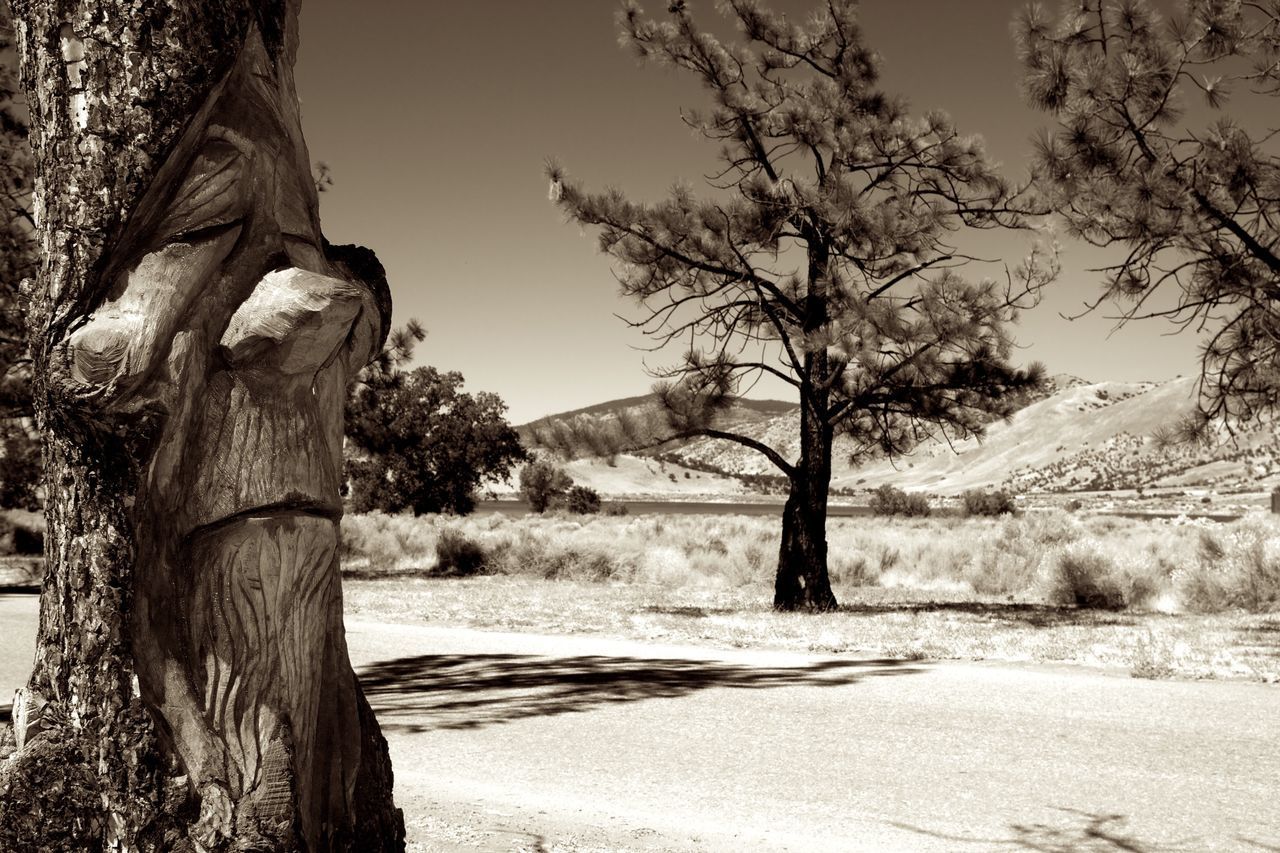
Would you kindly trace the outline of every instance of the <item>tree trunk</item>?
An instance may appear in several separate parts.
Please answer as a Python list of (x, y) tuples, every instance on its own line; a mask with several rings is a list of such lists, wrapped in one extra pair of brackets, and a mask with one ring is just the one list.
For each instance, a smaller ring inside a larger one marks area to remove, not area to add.
[(348, 379), (377, 351), (389, 325), (389, 298), (380, 268), (366, 250), (330, 247), (322, 237), (292, 75), (297, 42), (297, 0), (15, 0), (19, 55), (31, 112), (41, 259), (30, 315), (37, 420), (44, 434), (48, 529), (36, 659), (31, 680), (14, 702), (15, 753), (0, 766), (0, 850), (225, 851), (403, 850), (403, 819), (394, 805), (386, 743), (350, 669), (343, 632), (337, 549), (342, 399)]
[[(775, 582), (774, 608), (783, 611), (827, 611), (836, 609), (837, 603), (831, 588), (827, 566), (826, 517), (831, 468), (833, 433), (820, 413), (826, 411), (826, 395), (819, 381), (808, 398), (801, 396), (800, 457), (790, 477), (790, 492), (784, 508), (779, 562)], [(805, 356), (808, 375), (817, 378), (825, 375), (825, 354), (809, 354)]]

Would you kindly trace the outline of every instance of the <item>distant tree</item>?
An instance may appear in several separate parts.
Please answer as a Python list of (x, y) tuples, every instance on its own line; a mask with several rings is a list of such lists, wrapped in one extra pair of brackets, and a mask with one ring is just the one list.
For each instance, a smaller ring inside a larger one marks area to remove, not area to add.
[[(980, 140), (962, 136), (941, 112), (913, 120), (902, 101), (876, 89), (878, 59), (862, 39), (854, 0), (829, 0), (803, 26), (750, 0), (727, 0), (718, 5), (744, 35), (742, 43), (726, 44), (696, 26), (684, 2), (670, 3), (668, 22), (654, 21), (630, 2), (619, 16), (624, 39), (642, 58), (688, 70), (709, 93), (710, 110), (683, 115), (689, 125), (720, 147), (720, 163), (705, 199), (678, 185), (666, 201), (650, 205), (629, 201), (618, 189), (591, 195), (550, 166), (551, 196), (577, 224), (599, 228), (601, 249), (618, 260), (616, 276), (643, 313), (631, 323), (658, 343), (685, 348), (684, 362), (663, 372), (657, 389), (676, 435), (704, 435), (744, 444), (766, 456), (789, 481), (773, 606), (781, 610), (835, 608), (827, 570), (826, 517), (834, 437), (847, 433), (861, 450), (897, 454), (927, 434), (978, 434), (991, 417), (1009, 414), (1016, 393), (1040, 382), (1040, 369), (1014, 370), (1006, 325), (1054, 274), (1054, 258), (1038, 250), (999, 281), (964, 281), (956, 270), (973, 260), (952, 242), (964, 228), (1027, 227), (1015, 189), (986, 161)], [(792, 386), (800, 402), (799, 457), (793, 460), (761, 441), (717, 425), (716, 416), (736, 395), (766, 374)]]
[(41, 506), (39, 501), (38, 490), (42, 477), (42, 462), (39, 439), (28, 431), (22, 419), (0, 420), (0, 507), (39, 510)]
[[(1210, 330), (1201, 358), (1200, 413), (1187, 431), (1192, 436), (1216, 417), (1230, 423), (1274, 413), (1280, 394), (1280, 166), (1272, 124), (1260, 120), (1280, 104), (1280, 4), (1234, 0), (1191, 0), (1180, 14), (1165, 22), (1142, 0), (1087, 0), (1074, 4), (1055, 22), (1033, 5), (1015, 23), (1027, 101), (1057, 118), (1058, 127), (1037, 142), (1037, 181), (1045, 197), (1075, 236), (1095, 245), (1123, 249), (1123, 257), (1103, 269), (1104, 293), (1090, 309), (1107, 299), (1119, 307), (1123, 319), (1165, 317), (1182, 327)], [(1242, 96), (1233, 119), (1226, 111), (1235, 92)]]
[(529, 503), (532, 510), (537, 513), (545, 512), (552, 504), (563, 498), (573, 485), (572, 479), (559, 467), (547, 460), (535, 459), (525, 464), (520, 470), (519, 479), (519, 486), (521, 494)]
[(11, 14), (7, 2), (0, 1), (0, 419), (30, 416), (32, 410), (30, 384), (30, 361), (28, 354), (21, 283), (34, 277), (36, 270), (36, 251), (33, 216), (31, 210), (34, 164), (28, 142), (28, 130), (25, 101), (19, 94), (14, 72), (16, 54)]
[(886, 484), (874, 489), (868, 502), (873, 515), (885, 516), (928, 517), (932, 511), (926, 496), (918, 493), (908, 493), (896, 487)]
[(429, 366), (406, 372), (391, 371), (356, 384), (347, 404), (346, 436), (357, 452), (347, 462), (353, 508), (357, 511), (381, 510), (395, 512), (407, 509), (417, 514), (435, 512), (468, 513), (474, 509), (476, 488), (486, 478), (506, 478), (527, 455), (514, 428), (505, 419), (506, 406), (497, 395), (483, 391), (474, 395), (462, 392), (463, 376), (456, 372), (441, 373)]
[(1017, 509), (1016, 501), (1013, 495), (1001, 489), (990, 491), (979, 489), (965, 491), (961, 497), (962, 505), (964, 512), (967, 516), (996, 516), (1016, 513)]

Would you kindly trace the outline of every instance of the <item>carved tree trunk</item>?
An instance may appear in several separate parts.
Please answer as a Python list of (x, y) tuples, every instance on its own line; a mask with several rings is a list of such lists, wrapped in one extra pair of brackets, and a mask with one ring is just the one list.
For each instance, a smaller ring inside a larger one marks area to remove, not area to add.
[(37, 417), (45, 438), (48, 528), (37, 654), (32, 679), (13, 704), (17, 751), (0, 768), (0, 850), (402, 850), (404, 821), (392, 801), (387, 748), (351, 669), (345, 645), (337, 555), (342, 400), (348, 380), (382, 344), (391, 307), (381, 267), (366, 249), (330, 246), (322, 238), (292, 75), (297, 39), (298, 0), (14, 0), (20, 58), (32, 114), (42, 264), (31, 298)]

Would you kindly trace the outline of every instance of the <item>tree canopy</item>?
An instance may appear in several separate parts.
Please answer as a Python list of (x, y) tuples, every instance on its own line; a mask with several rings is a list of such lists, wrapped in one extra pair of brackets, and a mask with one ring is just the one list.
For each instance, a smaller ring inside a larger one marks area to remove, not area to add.
[[(619, 16), (623, 39), (641, 58), (685, 70), (701, 85), (709, 108), (682, 113), (686, 124), (719, 147), (719, 161), (702, 196), (682, 184), (656, 205), (636, 203), (617, 190), (590, 193), (551, 165), (551, 196), (574, 222), (599, 229), (599, 248), (614, 258), (621, 289), (642, 307), (631, 323), (663, 347), (681, 348), (681, 362), (661, 372), (659, 390), (677, 434), (720, 437), (756, 449), (792, 480), (792, 493), (809, 519), (824, 519), (833, 434), (846, 433), (860, 450), (899, 453), (927, 434), (970, 435), (1013, 408), (1015, 393), (1039, 382), (1040, 369), (1019, 370), (1009, 363), (1013, 344), (1006, 327), (1055, 273), (1055, 255), (1038, 250), (993, 278), (967, 279), (961, 269), (979, 260), (959, 242), (968, 229), (1027, 228), (1021, 187), (1012, 185), (988, 162), (979, 138), (963, 135), (941, 111), (914, 118), (903, 101), (878, 88), (878, 60), (858, 26), (855, 0), (831, 0), (800, 24), (751, 0), (726, 0), (717, 6), (737, 27), (741, 40), (727, 44), (700, 27), (683, 1), (669, 4), (667, 20), (654, 20), (629, 2)], [(801, 458), (794, 460), (759, 440), (716, 426), (715, 416), (723, 405), (765, 375), (794, 388), (801, 406)], [(804, 589), (825, 583), (825, 550), (800, 562), (824, 564)], [(828, 593), (818, 592), (820, 608), (835, 603)], [(821, 537), (821, 525), (812, 523), (809, 537)], [(784, 553), (778, 579), (789, 573)], [(780, 586), (778, 606), (789, 606)]]
[(1032, 5), (1015, 21), (1027, 101), (1056, 118), (1058, 126), (1037, 142), (1037, 179), (1045, 200), (1062, 216), (1072, 236), (1121, 253), (1103, 269), (1104, 293), (1091, 308), (1106, 300), (1120, 307), (1122, 319), (1161, 317), (1208, 334), (1201, 358), (1201, 427), (1215, 417), (1229, 423), (1274, 414), (1280, 393), (1280, 155), (1275, 146), (1275, 127), (1247, 119), (1273, 113), (1280, 93), (1280, 5), (1223, 0), (1191, 0), (1179, 15), (1165, 20), (1142, 0), (1088, 0), (1070, 5), (1056, 21)]
[(347, 405), (346, 436), (357, 452), (347, 462), (354, 510), (469, 513), (474, 507), (474, 493), (484, 478), (507, 478), (515, 465), (527, 457), (516, 430), (505, 420), (506, 406), (497, 395), (483, 391), (474, 395), (462, 392), (463, 376), (456, 372), (441, 373), (432, 367), (422, 367), (406, 372), (392, 371), (379, 373), (354, 386)]

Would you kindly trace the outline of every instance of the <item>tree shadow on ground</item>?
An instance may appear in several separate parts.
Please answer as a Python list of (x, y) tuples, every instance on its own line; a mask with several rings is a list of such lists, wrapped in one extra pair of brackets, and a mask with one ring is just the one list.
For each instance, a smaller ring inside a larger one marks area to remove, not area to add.
[(1233, 651), (1246, 658), (1250, 657), (1264, 661), (1268, 659), (1280, 659), (1280, 622), (1271, 615), (1254, 624), (1237, 627), (1234, 631)]
[(473, 729), (530, 717), (585, 711), (608, 704), (684, 696), (708, 688), (759, 689), (790, 687), (833, 687), (853, 684), (867, 677), (908, 674), (920, 671), (918, 667), (896, 659), (826, 659), (792, 667), (761, 667), (716, 660), (701, 660), (599, 656), (546, 657), (516, 654), (466, 654), (458, 655), (421, 655), (379, 662), (363, 668), (358, 676), (384, 730), (413, 733), (442, 729)]
[(740, 608), (726, 607), (707, 607), (674, 605), (668, 606), (651, 605), (641, 608), (642, 612), (663, 615), (681, 616), (692, 618), (703, 618), (714, 615), (730, 615), (743, 612)]
[(885, 604), (871, 603), (842, 604), (838, 612), (859, 615), (877, 615), (891, 613), (922, 613), (945, 612), (969, 615), (981, 621), (1016, 627), (1037, 628), (1080, 625), (1095, 626), (1131, 626), (1138, 623), (1138, 617), (1117, 611), (1025, 603), (960, 602), (894, 602)]
[[(1139, 853), (1170, 853), (1203, 849), (1208, 839), (1173, 842), (1156, 842), (1139, 838), (1126, 825), (1128, 819), (1125, 815), (1096, 813), (1068, 808), (1057, 808), (1064, 818), (1056, 823), (1010, 824), (1008, 835), (997, 838), (954, 835), (895, 822), (896, 827), (951, 843), (956, 850), (975, 848), (985, 850), (1026, 850), (1044, 853), (1075, 853), (1081, 851)], [(1262, 849), (1268, 848), (1244, 838), (1236, 838)]]

